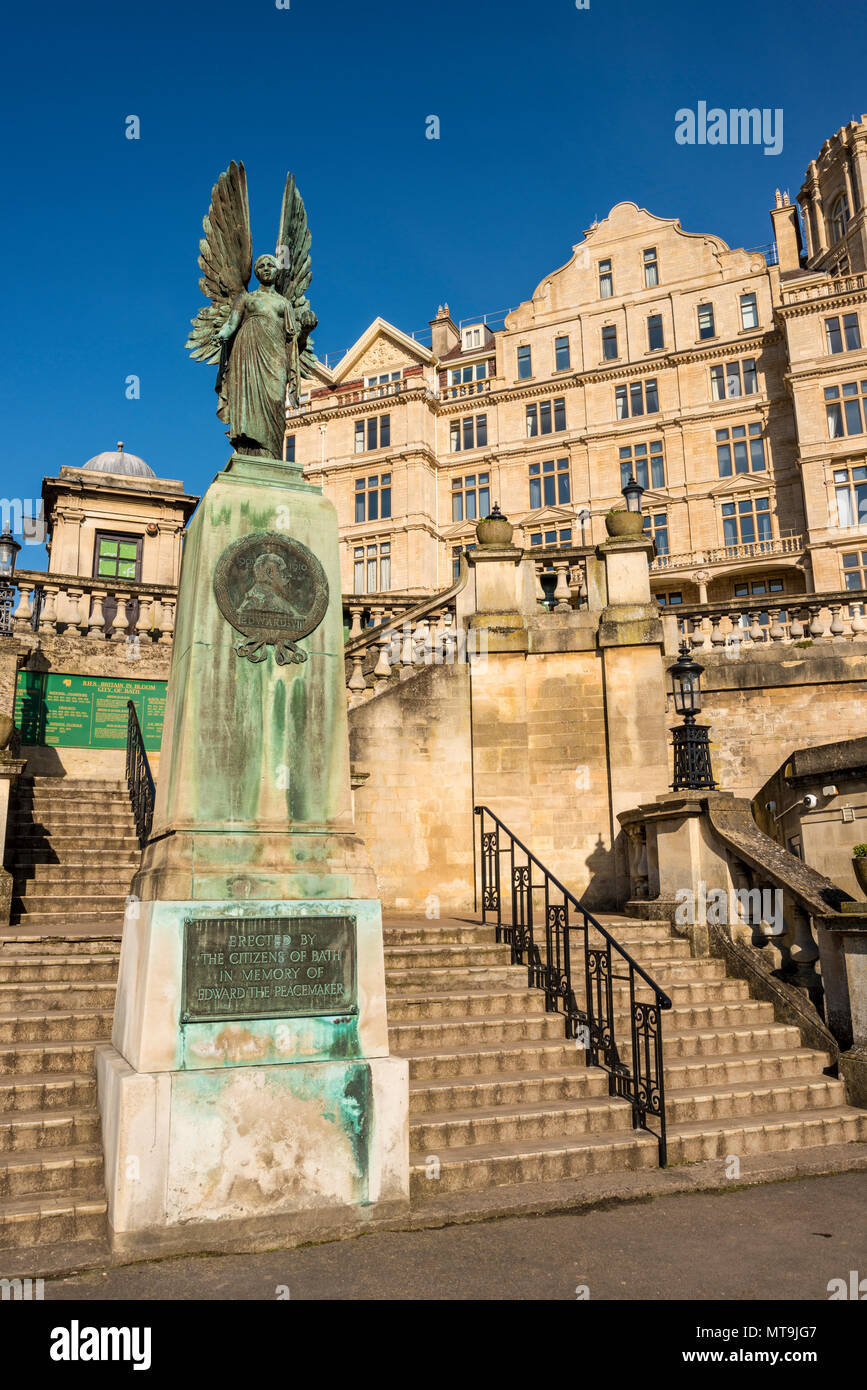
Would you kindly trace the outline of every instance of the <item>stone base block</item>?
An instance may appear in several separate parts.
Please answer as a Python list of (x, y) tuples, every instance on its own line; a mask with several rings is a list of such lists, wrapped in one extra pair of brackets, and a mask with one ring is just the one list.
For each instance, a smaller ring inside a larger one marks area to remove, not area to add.
[[(159, 1249), (178, 1248), (210, 1248), (209, 1223), (257, 1224), (270, 1217), (285, 1231), (295, 1223), (308, 1232), (345, 1227), (377, 1213), (399, 1211), (408, 1205), (408, 1062), (399, 1058), (297, 1063), (190, 1072), (137, 1073), (109, 1043), (97, 1048), (97, 1078), (105, 1155), (110, 1227), (116, 1249)], [(239, 1226), (212, 1228), (219, 1249)], [(185, 1226), (193, 1241), (183, 1240)]]
[(839, 1055), (839, 1068), (841, 1079), (845, 1082), (847, 1103), (851, 1105), (867, 1108), (867, 1049), (854, 1048)]

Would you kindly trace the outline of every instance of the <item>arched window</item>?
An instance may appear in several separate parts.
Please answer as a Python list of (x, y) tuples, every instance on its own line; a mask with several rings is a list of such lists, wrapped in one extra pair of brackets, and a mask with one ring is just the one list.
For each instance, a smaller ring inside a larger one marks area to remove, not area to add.
[(845, 194), (841, 194), (832, 205), (831, 218), (832, 242), (835, 243), (842, 240), (845, 235), (850, 216), (848, 202)]

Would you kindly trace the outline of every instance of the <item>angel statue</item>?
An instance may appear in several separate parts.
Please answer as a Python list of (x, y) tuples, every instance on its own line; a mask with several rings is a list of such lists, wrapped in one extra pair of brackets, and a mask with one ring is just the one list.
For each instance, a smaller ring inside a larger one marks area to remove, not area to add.
[[(298, 405), (300, 378), (311, 373), (316, 360), (310, 335), (318, 323), (305, 293), (312, 279), (310, 249), (311, 238), (304, 205), (292, 174), (287, 174), (275, 255), (264, 254), (253, 263), (245, 165), (232, 162), (213, 187), (208, 215), (203, 220), (204, 237), (200, 242), (200, 288), (212, 303), (199, 309), (186, 345), (194, 359), (218, 366), (216, 388), (219, 399), (217, 417), (228, 426), (227, 434), (236, 452), (282, 460), (287, 396), (291, 404)], [(260, 287), (249, 293), (251, 267)]]

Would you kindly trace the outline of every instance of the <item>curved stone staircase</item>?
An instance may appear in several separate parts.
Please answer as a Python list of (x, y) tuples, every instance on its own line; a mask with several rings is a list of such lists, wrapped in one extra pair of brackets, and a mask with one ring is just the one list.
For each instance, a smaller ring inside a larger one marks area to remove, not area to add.
[[(608, 1094), (608, 1074), (584, 1064), (583, 1054), (564, 1035), (563, 1017), (545, 1012), (543, 992), (527, 988), (527, 968), (510, 965), (510, 948), (496, 943), (494, 929), (455, 918), (436, 922), (405, 919), (385, 924), (385, 956), (391, 1050), (410, 1060), (411, 1190), (415, 1203), (435, 1202), (445, 1194), (477, 1192), (504, 1185), (563, 1182), (594, 1174), (657, 1167), (657, 1141), (648, 1131), (633, 1131), (630, 1104)], [(668, 924), (601, 915), (599, 920), (671, 996), (672, 1009), (663, 1015), (669, 1165), (867, 1140), (867, 1112), (846, 1106), (843, 1083), (824, 1074), (828, 1056), (803, 1046), (796, 1028), (775, 1022), (771, 1004), (749, 998), (747, 983), (726, 977), (723, 961), (691, 958), (687, 941), (673, 934)], [(627, 1039), (627, 996), (621, 987), (618, 1013)]]

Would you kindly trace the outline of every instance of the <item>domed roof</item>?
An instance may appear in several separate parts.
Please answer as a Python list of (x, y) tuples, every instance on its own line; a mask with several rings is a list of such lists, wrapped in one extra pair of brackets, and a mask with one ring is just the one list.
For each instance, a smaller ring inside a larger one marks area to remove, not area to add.
[(105, 451), (88, 460), (83, 466), (85, 470), (147, 478), (154, 478), (158, 475), (138, 456), (124, 452), (124, 442), (119, 440), (116, 451)]

